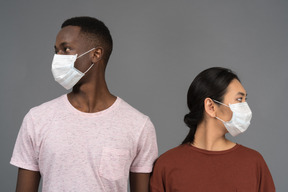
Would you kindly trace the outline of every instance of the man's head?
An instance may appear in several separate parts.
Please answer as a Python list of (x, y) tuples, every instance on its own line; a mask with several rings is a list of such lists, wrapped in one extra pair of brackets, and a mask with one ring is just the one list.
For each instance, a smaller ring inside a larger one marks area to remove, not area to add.
[(64, 27), (71, 26), (75, 26), (80, 27), (80, 33), (87, 41), (91, 46), (95, 47), (99, 47), (103, 48), (103, 60), (104, 60), (106, 64), (108, 61), (113, 48), (113, 43), (111, 35), (109, 30), (102, 21), (99, 20), (95, 18), (89, 17), (75, 17), (68, 19), (62, 24), (61, 28), (63, 29)]

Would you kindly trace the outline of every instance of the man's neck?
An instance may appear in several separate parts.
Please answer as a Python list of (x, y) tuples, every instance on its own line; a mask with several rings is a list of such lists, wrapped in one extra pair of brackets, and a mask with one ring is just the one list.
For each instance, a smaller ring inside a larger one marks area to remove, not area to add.
[(115, 102), (116, 98), (115, 96), (110, 93), (105, 82), (101, 82), (103, 83), (86, 84), (80, 85), (73, 88), (73, 91), (68, 94), (68, 99), (72, 106), (73, 106), (80, 111), (89, 113), (93, 113), (98, 112), (104, 110), (108, 108)]

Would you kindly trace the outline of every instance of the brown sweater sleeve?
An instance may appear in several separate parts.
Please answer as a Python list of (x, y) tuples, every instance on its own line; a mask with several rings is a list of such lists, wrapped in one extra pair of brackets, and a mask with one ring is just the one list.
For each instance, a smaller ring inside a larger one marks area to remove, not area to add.
[(263, 158), (261, 154), (260, 156), (259, 165), (258, 169), (259, 173), (259, 192), (276, 192), (275, 187), (271, 174), (267, 165), (264, 159)]
[(151, 173), (150, 184), (150, 192), (165, 192), (165, 187), (164, 180), (163, 178), (165, 174), (162, 173), (166, 170), (164, 170), (163, 165), (160, 161), (159, 159), (158, 159), (155, 164), (153, 170), (152, 175)]

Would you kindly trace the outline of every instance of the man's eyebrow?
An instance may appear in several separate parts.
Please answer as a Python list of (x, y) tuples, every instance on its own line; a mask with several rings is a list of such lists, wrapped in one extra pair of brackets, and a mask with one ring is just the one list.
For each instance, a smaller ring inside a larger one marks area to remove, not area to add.
[[(60, 45), (60, 47), (63, 47), (67, 45), (69, 43), (65, 42), (62, 42)], [(55, 51), (57, 48), (55, 44), (54, 47)]]

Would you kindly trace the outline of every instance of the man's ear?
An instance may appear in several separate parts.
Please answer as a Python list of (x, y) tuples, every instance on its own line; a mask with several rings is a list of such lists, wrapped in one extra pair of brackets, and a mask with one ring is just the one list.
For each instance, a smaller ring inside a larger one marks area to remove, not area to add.
[(204, 101), (204, 107), (205, 111), (209, 116), (214, 118), (215, 116), (216, 118), (216, 108), (215, 104), (211, 98), (206, 98)]
[(98, 48), (94, 48), (96, 49), (91, 52), (93, 52), (92, 61), (94, 63), (96, 63), (102, 59), (104, 53), (104, 49), (101, 47), (96, 47)]

